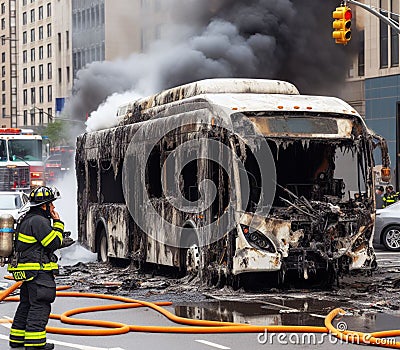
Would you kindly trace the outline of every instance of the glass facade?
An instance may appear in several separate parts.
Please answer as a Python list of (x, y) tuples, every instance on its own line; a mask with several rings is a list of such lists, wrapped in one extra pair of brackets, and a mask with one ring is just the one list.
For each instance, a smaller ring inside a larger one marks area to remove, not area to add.
[[(388, 144), (389, 151), (392, 169), (396, 169), (397, 155), (397, 146), (396, 139), (398, 135), (396, 135), (398, 114), (398, 105), (400, 102), (400, 75), (393, 75), (376, 78), (365, 79), (366, 122), (368, 126), (377, 133), (385, 138)], [(400, 169), (396, 172), (398, 173)]]
[(77, 71), (84, 67), (88, 64), (95, 61), (101, 61), (105, 60), (105, 7), (104, 0), (72, 0), (72, 44), (73, 66), (73, 73), (75, 78)]

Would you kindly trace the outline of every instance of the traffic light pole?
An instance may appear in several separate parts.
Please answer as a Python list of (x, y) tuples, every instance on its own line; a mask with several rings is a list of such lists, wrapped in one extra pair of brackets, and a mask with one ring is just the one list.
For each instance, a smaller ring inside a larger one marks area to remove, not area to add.
[(368, 5), (359, 2), (354, 0), (348, 0), (344, 2), (346, 3), (353, 4), (358, 6), (362, 8), (376, 16), (380, 19), (387, 24), (399, 34), (400, 34), (400, 30), (399, 23), (388, 17), (382, 14), (374, 8)]

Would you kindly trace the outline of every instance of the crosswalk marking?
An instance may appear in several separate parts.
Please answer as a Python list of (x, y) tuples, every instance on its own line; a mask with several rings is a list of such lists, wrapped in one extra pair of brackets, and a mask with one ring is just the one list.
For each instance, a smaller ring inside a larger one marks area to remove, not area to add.
[(199, 343), (200, 343), (213, 347), (224, 350), (230, 350), (230, 348), (222, 345), (211, 342), (204, 340), (194, 340)]

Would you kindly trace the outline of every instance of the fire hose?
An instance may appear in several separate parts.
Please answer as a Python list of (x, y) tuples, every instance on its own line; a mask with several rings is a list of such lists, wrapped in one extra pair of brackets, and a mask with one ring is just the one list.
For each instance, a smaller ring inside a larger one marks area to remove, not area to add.
[[(352, 343), (400, 349), (400, 342), (389, 341), (388, 337), (400, 336), (400, 330), (393, 330), (370, 333), (366, 333), (348, 330), (342, 331), (333, 326), (332, 322), (338, 316), (346, 315), (345, 311), (339, 308), (332, 310), (325, 318), (325, 327), (315, 326), (259, 326), (227, 322), (189, 319), (177, 316), (162, 307), (171, 305), (171, 302), (158, 302), (154, 303), (118, 296), (92, 293), (66, 292), (60, 291), (70, 288), (66, 286), (57, 288), (57, 297), (97, 298), (121, 302), (123, 304), (116, 304), (76, 308), (65, 312), (60, 315), (51, 313), (50, 318), (66, 324), (100, 327), (100, 329), (81, 329), (47, 326), (46, 331), (55, 334), (90, 336), (103, 336), (124, 334), (130, 332), (169, 333), (260, 333), (268, 332), (273, 333), (328, 333), (343, 341)], [(151, 326), (131, 325), (110, 321), (71, 318), (71, 316), (84, 313), (134, 308), (147, 307), (161, 314), (174, 323), (185, 325), (190, 327), (174, 326)], [(8, 296), (19, 288), (22, 282), (17, 282), (0, 294), (0, 301), (19, 301), (19, 296)], [(0, 319), (0, 323), (11, 323), (9, 319)]]

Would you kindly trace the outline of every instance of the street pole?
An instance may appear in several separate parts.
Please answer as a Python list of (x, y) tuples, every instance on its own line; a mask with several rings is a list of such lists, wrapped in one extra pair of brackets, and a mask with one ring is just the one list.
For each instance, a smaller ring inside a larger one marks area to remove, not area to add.
[(345, 3), (353, 4), (362, 8), (371, 13), (387, 24), (399, 34), (400, 34), (400, 30), (399, 23), (395, 21), (387, 16), (385, 16), (378, 11), (373, 7), (354, 0), (346, 0)]

